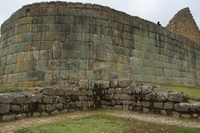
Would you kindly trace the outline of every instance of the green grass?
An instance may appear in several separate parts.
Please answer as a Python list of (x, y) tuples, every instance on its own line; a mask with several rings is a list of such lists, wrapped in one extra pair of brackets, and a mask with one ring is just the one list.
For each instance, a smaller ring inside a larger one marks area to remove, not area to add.
[(65, 120), (57, 122), (43, 124), (36, 126), (22, 129), (15, 132), (16, 133), (160, 133), (164, 132), (169, 133), (200, 133), (200, 129), (198, 128), (187, 128), (176, 126), (163, 125), (159, 124), (144, 122), (136, 120), (124, 118), (121, 118), (108, 115), (100, 114), (102, 115), (96, 115), (77, 119)]
[(2, 88), (1, 86), (0, 91), (0, 93), (4, 93), (15, 92), (22, 92), (22, 90), (14, 88)]
[(17, 92), (28, 92), (33, 91), (31, 89), (21, 88), (12, 88), (0, 87), (0, 93), (4, 93)]
[(161, 88), (166, 89), (168, 89), (182, 92), (187, 93), (189, 96), (189, 98), (197, 100), (200, 100), (200, 86), (179, 86), (165, 85), (161, 85)]

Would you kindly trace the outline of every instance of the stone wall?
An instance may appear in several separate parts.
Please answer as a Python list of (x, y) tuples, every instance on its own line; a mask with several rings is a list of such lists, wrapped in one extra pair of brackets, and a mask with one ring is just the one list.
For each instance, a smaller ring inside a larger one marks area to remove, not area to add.
[(99, 80), (125, 78), (140, 82), (151, 82), (171, 84), (175, 84), (198, 85), (200, 82), (199, 77), (200, 67), (199, 63), (200, 55), (200, 46), (196, 43), (155, 24), (137, 17), (134, 17), (107, 7), (97, 5), (76, 3), (54, 2), (47, 3), (37, 3), (25, 6), (14, 13), (9, 19), (5, 21), (1, 28), (0, 49), (0, 86), (11, 86), (28, 87), (39, 86), (58, 85), (67, 86), (69, 80), (79, 80), (83, 79), (92, 80)]
[(188, 95), (183, 93), (169, 90), (164, 90), (157, 86), (152, 85), (148, 84), (138, 84), (128, 79), (121, 79), (117, 80), (106, 80), (102, 81), (86, 80), (82, 80), (77, 84), (71, 85), (68, 87), (57, 87), (59, 86), (41, 88), (40, 91), (37, 91), (29, 93), (10, 93), (0, 94), (0, 121), (9, 121), (17, 119), (20, 119), (31, 116), (45, 116), (52, 115), (74, 111), (91, 109), (102, 108), (120, 110), (124, 110), (137, 111), (145, 113), (149, 112), (172, 116), (179, 118), (187, 118), (200, 119), (200, 105), (198, 104), (186, 103), (188, 99)]
[(190, 8), (185, 8), (181, 10), (170, 20), (170, 21), (168, 25), (167, 24), (166, 28), (177, 33), (178, 34), (182, 35), (196, 42), (200, 45), (200, 32), (198, 27), (189, 9)]

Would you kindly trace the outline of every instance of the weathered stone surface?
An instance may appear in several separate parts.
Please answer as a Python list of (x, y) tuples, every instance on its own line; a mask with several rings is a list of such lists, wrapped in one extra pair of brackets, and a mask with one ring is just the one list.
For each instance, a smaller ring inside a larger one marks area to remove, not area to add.
[(179, 118), (180, 116), (181, 115), (177, 112), (172, 112), (172, 114), (171, 115), (176, 118)]
[(51, 104), (47, 104), (46, 106), (46, 110), (50, 112), (56, 109), (56, 107), (55, 106)]
[(111, 87), (118, 87), (118, 80), (111, 80)]
[(55, 95), (56, 91), (56, 88), (50, 87), (48, 88), (46, 88), (42, 90), (42, 92), (43, 94), (51, 96), (51, 95)]
[(181, 114), (181, 118), (190, 119), (191, 119), (191, 115), (189, 114)]
[(183, 99), (182, 94), (179, 92), (172, 91), (174, 92), (169, 92), (168, 97), (169, 102), (170, 101), (177, 102), (181, 102)]
[(122, 110), (124, 108), (120, 105), (116, 105), (115, 107), (114, 105), (114, 109), (118, 110)]
[(161, 114), (166, 116), (167, 114), (168, 113), (164, 110), (161, 110), (160, 112)]
[(154, 102), (154, 107), (157, 108), (162, 109), (163, 107), (163, 102)]
[(8, 113), (10, 109), (10, 104), (0, 104), (0, 114)]
[(190, 106), (188, 103), (176, 103), (178, 104), (174, 104), (174, 109), (177, 111), (182, 111), (180, 112), (188, 111)]
[(127, 87), (130, 83), (130, 79), (120, 79), (119, 82), (119, 87)]
[(89, 86), (88, 81), (89, 80), (80, 80), (79, 83), (80, 88), (84, 89), (88, 89), (88, 84)]
[(145, 107), (150, 107), (150, 103), (148, 102), (142, 102), (142, 106)]
[(4, 93), (2, 94), (0, 94), (0, 103), (6, 103), (4, 104), (13, 102), (13, 98), (12, 94), (6, 93), (7, 94)]
[(147, 108), (143, 108), (143, 113), (147, 113), (151, 111)]
[(159, 91), (157, 94), (157, 100), (160, 101), (166, 101), (168, 98), (168, 91)]
[(110, 81), (103, 81), (102, 86), (103, 90), (104, 89), (110, 88)]
[(116, 92), (117, 94), (121, 94), (122, 92), (122, 88), (116, 88)]
[(172, 109), (174, 104), (171, 102), (168, 102), (164, 103), (164, 109)]
[(34, 117), (38, 117), (42, 114), (38, 112), (34, 112), (33, 115)]
[(6, 122), (9, 121), (15, 120), (16, 115), (14, 114), (12, 115), (5, 115), (2, 117), (2, 121)]
[(125, 88), (123, 88), (123, 93), (126, 94), (132, 94), (133, 91), (134, 90), (128, 87)]
[(141, 86), (142, 92), (142, 94), (147, 94), (151, 92), (152, 92), (152, 85), (146, 84), (145, 84)]
[(26, 102), (26, 96), (24, 94), (16, 93), (15, 94), (13, 99), (13, 103), (16, 104), (22, 104)]
[(11, 105), (10, 110), (14, 112), (16, 111), (20, 111), (21, 109), (19, 105)]
[(109, 88), (108, 90), (108, 94), (114, 94), (116, 91), (116, 89), (114, 88)]

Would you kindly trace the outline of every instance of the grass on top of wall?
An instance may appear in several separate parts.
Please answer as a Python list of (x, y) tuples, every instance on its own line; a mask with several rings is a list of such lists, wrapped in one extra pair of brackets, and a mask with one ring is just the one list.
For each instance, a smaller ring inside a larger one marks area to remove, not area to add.
[(200, 128), (188, 128), (177, 126), (172, 126), (161, 124), (146, 122), (141, 121), (130, 118), (121, 118), (109, 115), (100, 114), (98, 115), (90, 116), (77, 119), (71, 119), (50, 123), (41, 124), (37, 126), (21, 129), (15, 132), (16, 133), (56, 133), (54, 132), (63, 133), (158, 133), (165, 132), (174, 133), (178, 132), (183, 133), (195, 133), (200, 132)]
[(0, 93), (4, 93), (17, 92), (31, 92), (32, 90), (31, 89), (23, 88), (10, 88), (4, 87), (0, 87)]
[(200, 100), (200, 86), (182, 86), (168, 85), (161, 85), (161, 88), (166, 89), (173, 90), (186, 93), (190, 96), (188, 97), (195, 100)]

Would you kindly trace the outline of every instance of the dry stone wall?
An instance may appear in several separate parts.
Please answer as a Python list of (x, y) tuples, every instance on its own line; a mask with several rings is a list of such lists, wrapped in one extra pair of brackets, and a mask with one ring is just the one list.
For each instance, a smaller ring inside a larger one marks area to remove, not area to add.
[(138, 84), (128, 79), (121, 79), (117, 80), (106, 80), (102, 81), (86, 80), (82, 80), (77, 84), (71, 85), (68, 87), (61, 87), (55, 86), (42, 88), (38, 91), (26, 93), (10, 93), (0, 94), (0, 122), (5, 121), (9, 121), (17, 119), (21, 119), (27, 117), (33, 116), (35, 117), (40, 116), (44, 116), (55, 115), (60, 113), (64, 113), (73, 111), (82, 110), (101, 108), (120, 110), (124, 110), (135, 111), (146, 113), (155, 113), (172, 116), (179, 118), (187, 118), (200, 119), (200, 105), (198, 104), (187, 103), (188, 95), (183, 93), (169, 90), (164, 90), (157, 86), (152, 85), (148, 84)]
[(154, 82), (158, 83), (196, 85), (200, 84), (199, 75), (200, 69), (199, 65), (200, 53), (200, 46), (196, 43), (155, 24), (139, 18), (128, 15), (110, 8), (97, 5), (76, 3), (54, 2), (47, 3), (43, 2), (25, 6), (14, 13), (9, 19), (5, 21), (1, 28), (0, 49), (0, 86), (11, 86), (28, 87), (39, 86), (60, 85), (67, 86), (70, 80), (78, 81), (82, 79), (93, 80), (127, 78), (135, 81), (144, 82)]

